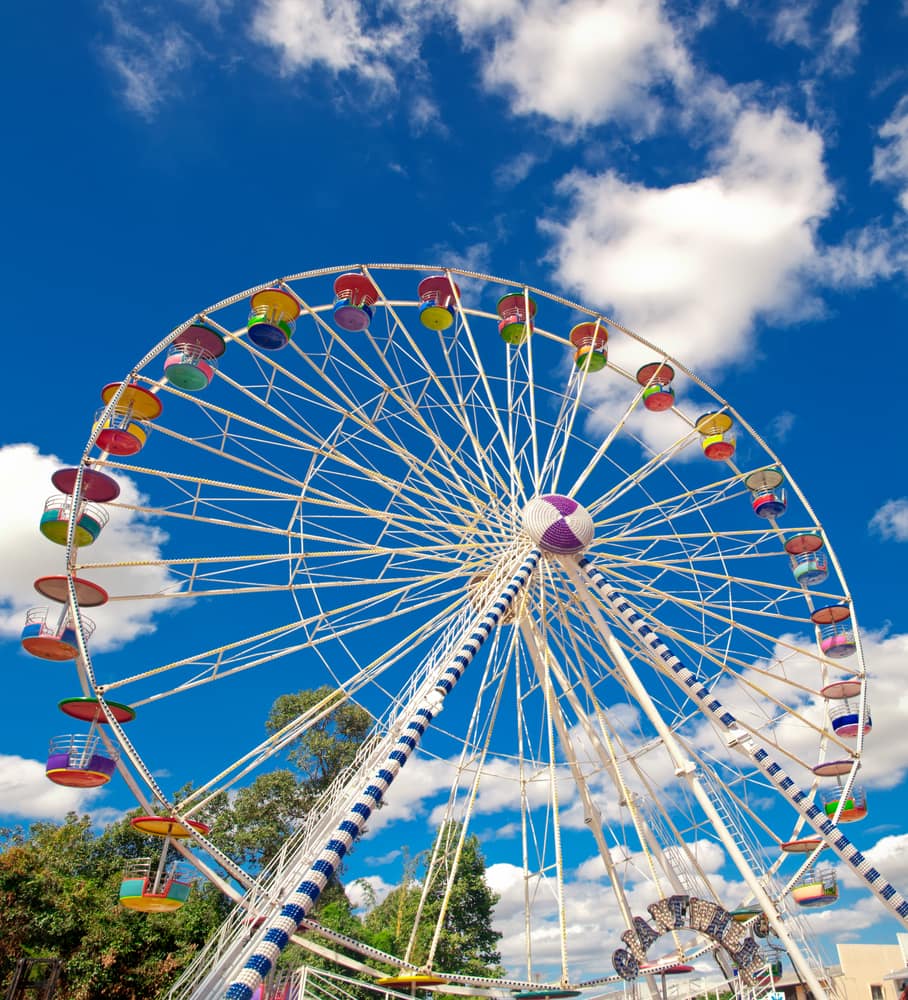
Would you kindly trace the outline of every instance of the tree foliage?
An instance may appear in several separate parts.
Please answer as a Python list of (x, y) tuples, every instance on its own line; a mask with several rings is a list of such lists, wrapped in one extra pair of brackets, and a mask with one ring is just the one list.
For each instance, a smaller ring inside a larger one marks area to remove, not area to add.
[[(442, 827), (437, 834), (434, 866), (429, 853), (420, 858), (420, 868), (413, 883), (407, 878), (365, 917), (365, 926), (369, 939), (375, 946), (399, 956), (406, 952), (412, 935), (413, 943), (410, 960), (421, 967), (427, 963), (436, 926), (441, 920), (441, 930), (431, 966), (442, 971), (484, 976), (503, 974), (497, 944), (501, 934), (492, 928), (492, 917), (498, 898), (485, 881), (485, 861), (477, 838), (471, 834), (465, 837), (458, 861), (456, 854), (462, 831), (460, 824), (450, 823)], [(444, 897), (452, 877), (450, 897), (443, 914)], [(420, 913), (420, 901), (425, 886), (425, 899)]]
[(231, 803), (223, 799), (213, 807), (213, 840), (222, 849), (253, 870), (266, 865), (337, 773), (352, 762), (372, 723), (370, 714), (353, 703), (338, 703), (338, 692), (326, 685), (318, 688), (282, 695), (273, 704), (266, 723), (266, 730), (274, 736), (302, 715), (323, 715), (288, 747), (285, 760), (289, 766), (259, 775), (250, 785), (239, 790)]
[(116, 905), (124, 860), (147, 853), (149, 844), (124, 818), (99, 835), (92, 831), (89, 819), (70, 814), (62, 824), (39, 823), (33, 825), (26, 836), (21, 830), (3, 831), (0, 858), (0, 984), (9, 979), (20, 957), (59, 957), (63, 963), (65, 1000), (134, 1000), (158, 995), (226, 916), (227, 906), (219, 892), (204, 884), (195, 885), (188, 901), (176, 914), (135, 914)]
[[(70, 814), (61, 824), (36, 823), (26, 832), (20, 828), (0, 830), (0, 993), (21, 957), (60, 958), (65, 979), (59, 1000), (137, 1000), (162, 995), (224, 919), (232, 906), (216, 889), (199, 879), (185, 905), (173, 913), (149, 914), (125, 910), (116, 902), (125, 862), (157, 852), (162, 845), (133, 829), (127, 816), (98, 833), (87, 818)], [(486, 885), (484, 860), (476, 837), (466, 836), (455, 872), (455, 849), (463, 830), (451, 823), (439, 832), (437, 863), (429, 869), (428, 856), (407, 857), (402, 884), (364, 916), (355, 912), (338, 878), (333, 879), (322, 894), (315, 916), (323, 925), (402, 957), (416, 921), (422, 884), (428, 887), (414, 939), (413, 962), (427, 962), (434, 928), (441, 915), (449, 875), (455, 874), (433, 963), (436, 969), (480, 975), (500, 974), (497, 932), (490, 927), (496, 897)], [(323, 716), (287, 749), (285, 766), (261, 775), (229, 800), (225, 794), (211, 803), (205, 819), (213, 824), (212, 838), (238, 860), (253, 868), (268, 863), (332, 778), (352, 761), (372, 722), (367, 712), (351, 704), (332, 704), (332, 689), (322, 688), (282, 696), (274, 703), (266, 727), (274, 735), (300, 715), (317, 711)], [(291, 944), (281, 964), (330, 965), (327, 960)]]
[(323, 717), (310, 726), (289, 750), (288, 757), (291, 763), (301, 773), (303, 786), (309, 801), (318, 796), (338, 773), (352, 762), (373, 721), (368, 712), (349, 701), (331, 708), (338, 699), (337, 691), (327, 686), (280, 696), (274, 703), (267, 719), (266, 727), (270, 733), (275, 734), (299, 716), (310, 713), (326, 713)]

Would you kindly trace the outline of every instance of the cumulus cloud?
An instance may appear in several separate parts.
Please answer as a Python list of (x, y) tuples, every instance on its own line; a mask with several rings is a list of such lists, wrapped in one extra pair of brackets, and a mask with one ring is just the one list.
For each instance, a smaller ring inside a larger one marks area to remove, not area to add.
[[(886, 878), (898, 887), (908, 885), (908, 834), (885, 835), (873, 845), (863, 849), (863, 853), (872, 864), (885, 874)], [(850, 888), (863, 888), (863, 879), (849, 867), (841, 866), (838, 872), (844, 885)]]
[[(898, 786), (908, 774), (908, 745), (901, 737), (908, 723), (908, 700), (903, 681), (905, 659), (908, 654), (908, 634), (889, 635), (865, 634), (862, 638), (862, 648), (868, 676), (867, 688), (873, 728), (866, 738), (867, 753), (863, 756), (858, 782), (866, 788), (888, 789)], [(819, 734), (792, 715), (784, 714), (772, 706), (763, 695), (754, 696), (741, 681), (727, 679), (714, 687), (717, 698), (744, 724), (767, 731), (774, 743), (785, 749), (787, 756), (775, 749), (771, 751), (796, 782), (807, 788), (812, 779), (809, 769), (820, 757)], [(790, 677), (807, 686), (809, 677), (817, 677), (817, 665), (804, 655), (779, 646), (773, 659), (762, 665), (778, 675), (773, 678), (743, 670), (743, 679), (780, 701), (816, 726), (823, 726), (827, 705), (817, 692), (795, 688), (784, 679)], [(702, 724), (693, 740), (695, 744), (720, 758), (729, 756), (721, 747), (722, 741), (707, 724)], [(830, 748), (826, 757), (843, 756), (843, 751)], [(811, 642), (807, 636), (799, 639), (803, 646)], [(878, 753), (878, 747), (886, 747), (886, 753)], [(801, 759), (803, 767), (791, 758)]]
[[(20, 634), (26, 609), (50, 603), (34, 590), (34, 581), (41, 576), (61, 574), (65, 571), (63, 548), (44, 538), (37, 529), (46, 498), (57, 492), (50, 481), (52, 473), (66, 464), (53, 455), (44, 455), (33, 444), (21, 443), (0, 447), (0, 481), (17, 483), (17, 489), (3, 491), (0, 502), (0, 540), (4, 554), (4, 570), (0, 591), (0, 633), (11, 637)], [(110, 520), (92, 547), (79, 550), (84, 561), (111, 562), (159, 558), (165, 537), (159, 528), (132, 511), (109, 506)], [(114, 648), (153, 629), (152, 611), (146, 602), (112, 602), (87, 613), (98, 626), (90, 645), (97, 651)], [(174, 586), (165, 568), (125, 566), (87, 572), (83, 575), (108, 590), (112, 598), (122, 594), (153, 594)], [(118, 474), (122, 503), (131, 505), (139, 502), (139, 492), (129, 478)], [(61, 605), (53, 605), (52, 614), (61, 609)]]
[(359, 878), (346, 884), (344, 888), (347, 896), (354, 909), (369, 910), (382, 901), (395, 887), (377, 875), (372, 875)]
[(786, 441), (797, 419), (795, 414), (787, 410), (782, 410), (773, 418), (769, 425), (769, 435), (773, 440), (781, 443)]
[(459, 0), (453, 8), (460, 30), (466, 39), (484, 45), (483, 80), (487, 87), (507, 95), (516, 114), (541, 114), (552, 120), (581, 128), (618, 117), (649, 126), (657, 120), (661, 109), (652, 91), (666, 82), (683, 83), (692, 75), (687, 55), (661, 4), (653, 0), (576, 0), (566, 3), (538, 0), (528, 4), (513, 2), (479, 3), (474, 0)]
[[(688, 183), (658, 189), (627, 181), (611, 171), (596, 176), (577, 170), (562, 181), (561, 190), (570, 203), (567, 222), (545, 219), (541, 226), (553, 239), (552, 257), (559, 279), (589, 301), (610, 305), (622, 319), (697, 371), (713, 371), (745, 355), (756, 319), (765, 315), (777, 320), (805, 315), (805, 272), (817, 255), (816, 226), (831, 210), (834, 193), (823, 164), (823, 143), (819, 134), (780, 110), (770, 113), (752, 109), (741, 113), (724, 147), (714, 153), (714, 171)], [(628, 367), (643, 360), (643, 351), (629, 344), (623, 349), (636, 357), (615, 357)]]
[(85, 813), (103, 789), (81, 789), (64, 787), (48, 780), (45, 775), (45, 763), (13, 755), (0, 755), (0, 815), (31, 820), (62, 820), (70, 811)]
[(390, 16), (385, 20), (378, 21), (365, 5), (355, 0), (260, 0), (252, 19), (250, 33), (253, 40), (276, 50), (280, 54), (282, 69), (288, 74), (319, 66), (336, 74), (348, 72), (380, 88), (395, 89), (394, 65), (406, 59), (418, 46), (417, 7), (402, 3), (386, 9)]
[(875, 512), (870, 522), (871, 531), (880, 535), (883, 539), (903, 542), (908, 540), (908, 498), (890, 499)]
[[(513, 114), (537, 114), (573, 130), (619, 118), (644, 131), (651, 131), (663, 114), (663, 98), (657, 92), (668, 84), (685, 95), (685, 99), (699, 104), (712, 87), (692, 84), (697, 75), (678, 31), (665, 15), (665, 7), (656, 0), (533, 0), (528, 4), (513, 0), (458, 0), (453, 4), (400, 0), (377, 9), (356, 0), (259, 0), (251, 20), (251, 38), (279, 53), (283, 73), (292, 74), (318, 66), (336, 74), (347, 73), (373, 84), (376, 94), (397, 93), (401, 69), (412, 63), (430, 26), (453, 20), (463, 41), (479, 53), (482, 82), (487, 90), (506, 96)], [(411, 123), (421, 128), (423, 99), (411, 102)]]
[[(605, 890), (600, 877), (588, 877), (581, 872), (568, 877), (564, 881), (565, 920), (572, 975), (578, 979), (586, 976), (608, 974), (609, 968), (603, 966), (603, 946), (610, 952), (617, 945), (625, 928), (615, 893)], [(525, 897), (526, 880), (522, 868), (508, 863), (495, 863), (486, 868), (487, 883), (500, 897), (495, 909), (494, 925), (503, 935), (499, 945), (504, 966), (514, 975), (525, 975), (526, 950)], [(553, 880), (539, 876), (530, 878), (530, 943), (534, 971), (550, 981), (557, 981), (560, 975), (561, 936), (558, 918), (558, 899)], [(629, 877), (625, 889), (630, 912), (648, 918), (646, 906), (656, 898), (652, 884), (645, 878), (636, 878), (632, 860), (620, 865)], [(714, 874), (711, 880), (720, 897), (733, 905), (746, 900), (747, 894), (742, 883)], [(667, 937), (662, 943), (653, 944), (653, 957), (674, 949), (674, 941)], [(682, 932), (685, 944), (693, 944), (693, 935)]]
[(453, 763), (443, 760), (426, 758), (416, 755), (408, 761), (400, 779), (391, 786), (384, 799), (386, 807), (373, 811), (368, 823), (367, 836), (372, 836), (386, 826), (394, 822), (411, 820), (425, 815), (437, 797), (449, 788), (454, 776)]
[(843, 904), (799, 915), (800, 919), (814, 936), (836, 941), (862, 941), (862, 931), (879, 922), (884, 913), (877, 899), (866, 894), (848, 905)]

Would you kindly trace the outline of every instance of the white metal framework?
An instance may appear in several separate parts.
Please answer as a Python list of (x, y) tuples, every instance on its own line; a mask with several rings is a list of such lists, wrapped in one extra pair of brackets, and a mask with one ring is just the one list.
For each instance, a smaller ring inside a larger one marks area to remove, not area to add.
[[(817, 998), (824, 993), (788, 892), (814, 856), (790, 856), (782, 845), (818, 834), (859, 870), (861, 859), (813, 801), (820, 761), (847, 761), (837, 821), (860, 765), (868, 712), (860, 641), (847, 588), (829, 541), (790, 473), (737, 412), (682, 364), (605, 316), (537, 289), (461, 270), (398, 265), (370, 265), (309, 271), (242, 292), (206, 309), (164, 338), (124, 380), (157, 393), (164, 410), (140, 453), (119, 458), (98, 450), (94, 428), (79, 470), (96, 469), (135, 486), (108, 506), (113, 524), (139, 520), (156, 531), (150, 552), (103, 560), (68, 537), (68, 573), (100, 584), (149, 631), (116, 655), (91, 657), (74, 586), (70, 587), (84, 693), (128, 702), (139, 714), (127, 731), (111, 718), (122, 773), (146, 809), (177, 812), (155, 769), (172, 771), (172, 789), (194, 782), (178, 810), (183, 819), (202, 818), (212, 798), (275, 766), (292, 740), (347, 698), (375, 716), (374, 734), (266, 872), (247, 873), (202, 838), (185, 853), (229, 892), (249, 896), (172, 995), (247, 997), (290, 936), (337, 957), (341, 938), (312, 923), (313, 869), (330, 877), (365, 825), (363, 794), (393, 810), (400, 767), (414, 753), (436, 779), (433, 820), (459, 820), (463, 834), (495, 827), (519, 876), (523, 960), (503, 982), (454, 977), (473, 991), (538, 984), (587, 989), (618, 979), (607, 960), (645, 903), (680, 894), (764, 911)], [(546, 551), (526, 535), (521, 516), (530, 499), (551, 493), (576, 499), (593, 517), (595, 536), (583, 556)], [(194, 322), (216, 329), (227, 342), (217, 373), (204, 391), (183, 391), (161, 374), (165, 352)], [(245, 329), (251, 294), (276, 287), (299, 305), (295, 333), (280, 351), (258, 348)], [(334, 323), (332, 281), (345, 271), (364, 275), (377, 291), (368, 330), (346, 331)], [(278, 694), (321, 684), (339, 693), (268, 739), (258, 721)], [(654, 946), (644, 980), (655, 990), (660, 967), (712, 956), (716, 944), (701, 934), (677, 930)], [(451, 325), (433, 330), (421, 323), (416, 286), (433, 273), (452, 282)], [(844, 604), (855, 653), (839, 659), (821, 646), (813, 611)], [(784, 544), (798, 534), (819, 537), (829, 562), (828, 579), (809, 585)], [(508, 291), (536, 312), (534, 329), (517, 344), (501, 339), (496, 301)], [(825, 687), (843, 677), (853, 681), (854, 736), (835, 728)], [(755, 483), (783, 479), (788, 491), (785, 515), (755, 515)], [(738, 446), (727, 458), (705, 457), (706, 431), (733, 422)], [(401, 970), (435, 969), (438, 930), (418, 963), (412, 948), (392, 959)], [(676, 404), (660, 411), (644, 404), (670, 365)], [(569, 333), (588, 321), (606, 361), (600, 368)], [(603, 880), (591, 949), (582, 887)], [(908, 905), (880, 876), (866, 883), (904, 919)], [(360, 958), (343, 961), (361, 975), (389, 957), (357, 945)], [(773, 780), (780, 767), (805, 794), (803, 806)], [(723, 975), (732, 975), (731, 960), (717, 952)], [(697, 422), (703, 412), (719, 416), (716, 427)], [(429, 844), (435, 824), (419, 823)]]

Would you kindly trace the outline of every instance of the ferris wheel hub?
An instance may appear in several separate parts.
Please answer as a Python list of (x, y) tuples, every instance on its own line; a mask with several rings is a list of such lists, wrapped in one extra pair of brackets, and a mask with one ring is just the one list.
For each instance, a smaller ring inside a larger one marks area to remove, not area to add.
[(548, 494), (534, 498), (527, 503), (522, 514), (523, 529), (544, 551), (559, 554), (575, 554), (587, 548), (594, 536), (593, 519), (587, 510), (570, 497), (557, 494)]

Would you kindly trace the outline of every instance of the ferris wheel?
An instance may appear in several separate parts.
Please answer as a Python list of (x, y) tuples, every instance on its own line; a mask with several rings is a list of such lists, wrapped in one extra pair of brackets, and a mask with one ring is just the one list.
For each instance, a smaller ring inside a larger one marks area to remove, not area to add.
[[(798, 913), (836, 901), (838, 884), (824, 857), (838, 855), (904, 923), (908, 904), (840, 830), (869, 811), (856, 777), (872, 726), (859, 633), (850, 596), (827, 536), (790, 473), (729, 403), (675, 359), (606, 316), (539, 289), (454, 268), (383, 264), (314, 270), (257, 286), (202, 310), (154, 346), (122, 381), (106, 384), (81, 463), (58, 471), (40, 524), (43, 535), (66, 548), (66, 569), (35, 581), (51, 605), (29, 611), (21, 642), (33, 656), (75, 662), (82, 691), (67, 691), (61, 709), (90, 728), (53, 741), (47, 776), (65, 785), (98, 786), (118, 770), (148, 814), (135, 824), (165, 848), (124, 878), (121, 902), (138, 910), (175, 910), (189, 894), (187, 876), (166, 866), (168, 844), (243, 903), (173, 995), (252, 998), (289, 939), (323, 951), (394, 990), (450, 985), (550, 999), (635, 979), (650, 984), (707, 960), (748, 987), (771, 981), (775, 950), (784, 950), (818, 998), (824, 994)], [(435, 960), (448, 891), (424, 946), (389, 956), (315, 924), (314, 903), (381, 804), (393, 819), (396, 790), (407, 785), (416, 758), (436, 775), (431, 823), (419, 823), (430, 847), (437, 824), (456, 832), (444, 849), (457, 858), (469, 834), (495, 824), (519, 886), (521, 961), (496, 981), (454, 974)], [(376, 724), (355, 758), (264, 872), (246, 872), (208, 841), (205, 805), (271, 767), (299, 735), (349, 699), (370, 712)], [(261, 715), (279, 693), (328, 684), (333, 694), (280, 732), (261, 741)], [(155, 550), (94, 559), (92, 546), (116, 518), (154, 526)], [(126, 609), (141, 617), (140, 634), (119, 653), (93, 655), (95, 608), (99, 631)], [(576, 897), (579, 858), (601, 883), (602, 909), (593, 951)], [(173, 790), (189, 782), (194, 790), (176, 805)], [(171, 789), (155, 776), (165, 755)]]

